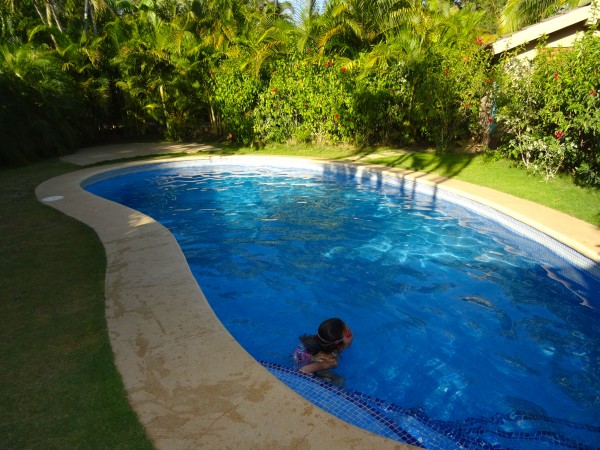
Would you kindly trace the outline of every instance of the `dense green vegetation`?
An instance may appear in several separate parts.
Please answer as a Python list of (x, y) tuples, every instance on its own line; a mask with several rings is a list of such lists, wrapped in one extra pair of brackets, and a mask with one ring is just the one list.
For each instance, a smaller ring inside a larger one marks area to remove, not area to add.
[(248, 145), (261, 146), (268, 142), (348, 143), (359, 147), (372, 144), (409, 145), (434, 145), (440, 154), (470, 145), (484, 147), (492, 142), (506, 156), (549, 179), (562, 172), (574, 176), (578, 183), (596, 186), (600, 185), (600, 123), (598, 109), (600, 38), (589, 35), (568, 53), (542, 53), (523, 76), (507, 76), (508, 61), (492, 62), (489, 45), (513, 14), (528, 21), (565, 9), (565, 2), (535, 2), (540, 7), (524, 11), (502, 0), (452, 2), (448, 0), (329, 0), (321, 10), (314, 0), (287, 3), (271, 0), (0, 0), (0, 136), (0, 163), (29, 162), (40, 156), (60, 155), (79, 146), (132, 137), (148, 137), (187, 140), (221, 137)]

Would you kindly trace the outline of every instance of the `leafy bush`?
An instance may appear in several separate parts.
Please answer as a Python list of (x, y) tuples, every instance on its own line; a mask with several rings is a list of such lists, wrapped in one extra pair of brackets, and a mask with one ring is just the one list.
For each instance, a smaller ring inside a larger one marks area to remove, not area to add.
[(501, 150), (510, 157), (521, 160), (526, 168), (543, 174), (547, 180), (559, 171), (571, 174), (583, 185), (600, 186), (600, 78), (598, 63), (600, 59), (600, 37), (587, 33), (571, 50), (554, 50), (538, 49), (538, 54), (532, 63), (516, 60), (504, 61), (505, 71), (501, 79), (498, 95), (498, 122), (501, 127), (503, 143)]
[(5, 46), (0, 47), (3, 58), (0, 59), (0, 133), (3, 142), (0, 151), (0, 163), (28, 163), (40, 157), (63, 155), (82, 141), (88, 124), (77, 119), (85, 115), (85, 106), (79, 96), (77, 87), (73, 80), (60, 69), (60, 65), (52, 52), (33, 49), (31, 45), (18, 45), (13, 47)]
[(283, 142), (291, 139), (303, 142), (318, 141), (340, 142), (352, 140), (357, 127), (353, 101), (354, 81), (356, 71), (336, 63), (333, 59), (315, 57), (305, 60), (283, 60), (276, 67), (276, 71), (272, 74), (268, 88), (259, 94), (258, 103), (254, 111), (254, 131), (259, 141), (270, 141)]
[(261, 82), (250, 75), (241, 71), (236, 65), (226, 63), (210, 74), (214, 82), (214, 96), (218, 116), (216, 120), (218, 127), (217, 133), (226, 136), (231, 140), (244, 144), (251, 144), (254, 140), (254, 118), (253, 111), (258, 100), (259, 93), (261, 89)]
[(417, 62), (413, 71), (414, 75), (411, 81), (414, 87), (413, 107), (411, 115), (414, 125), (423, 137), (435, 143), (439, 151), (446, 151), (455, 141), (472, 137), (482, 137), (488, 124), (481, 122), (480, 116), (487, 115), (488, 111), (481, 111), (482, 105), (481, 100), (489, 93), (491, 86), (489, 80), (488, 69), (490, 54), (481, 47), (465, 43), (459, 47), (447, 47), (433, 48), (427, 57)]
[(400, 63), (384, 71), (371, 72), (363, 70), (361, 76), (356, 78), (356, 85), (353, 102), (355, 138), (358, 145), (367, 145), (375, 143), (414, 143), (414, 134), (410, 124), (409, 114), (410, 110), (410, 96), (411, 90), (407, 79), (406, 64)]

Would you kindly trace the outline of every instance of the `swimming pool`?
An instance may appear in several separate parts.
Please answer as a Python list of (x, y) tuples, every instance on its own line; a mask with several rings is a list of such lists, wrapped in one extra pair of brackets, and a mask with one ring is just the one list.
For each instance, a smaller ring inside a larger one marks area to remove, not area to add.
[[(577, 440), (592, 446), (597, 420), (598, 365), (595, 291), (598, 279), (571, 266), (586, 266), (590, 261), (545, 238), (553, 250), (531, 244), (529, 238), (544, 240), (539, 234), (477, 205), (422, 186), (328, 166), (287, 163), (282, 167), (241, 167), (207, 164), (175, 166), (164, 178), (151, 183), (165, 195), (151, 195), (164, 208), (162, 212), (146, 210), (148, 197), (146, 187), (136, 192), (134, 180), (147, 182), (155, 174), (150, 170), (111, 179), (88, 187), (116, 186), (118, 180), (126, 182), (115, 200), (145, 212), (169, 227), (179, 241), (209, 301), (225, 325), (251, 354), (272, 363), (273, 372), (286, 365), (299, 333), (312, 332), (322, 317), (340, 315), (351, 325), (358, 339), (341, 362), (340, 372), (346, 377), (346, 388), (361, 391), (360, 401), (381, 406), (406, 430), (408, 417), (430, 427), (439, 425), (442, 433), (475, 419), (475, 429), (504, 420), (492, 435), (521, 433), (521, 437), (565, 434), (564, 427), (580, 430)], [(533, 393), (524, 385), (547, 371), (557, 380), (543, 392)], [(191, 221), (202, 224), (202, 229), (190, 237), (189, 222), (179, 222), (179, 215), (186, 209), (195, 213)], [(583, 411), (567, 410), (574, 398), (587, 405)], [(503, 386), (511, 386), (510, 396), (489, 385), (491, 379)], [(384, 360), (373, 360), (373, 347), (384, 346)], [(534, 267), (530, 254), (548, 259), (543, 266)], [(496, 407), (501, 396), (502, 406), (492, 411), (478, 408), (487, 401)], [(537, 304), (529, 297), (535, 288), (545, 303)], [(502, 298), (515, 304), (515, 310), (503, 310)], [(511, 343), (529, 337), (527, 346), (522, 341), (514, 354)], [(246, 214), (259, 212), (257, 223), (248, 222)], [(480, 214), (490, 214), (510, 228), (488, 220)], [(505, 278), (510, 282), (499, 287), (494, 283)], [(502, 239), (503, 229), (511, 239), (510, 244)], [(556, 416), (546, 410), (551, 406), (557, 410)], [(309, 273), (326, 279), (317, 282)], [(477, 209), (480, 215), (472, 215), (468, 209)], [(226, 239), (223, 244), (215, 245), (219, 237)], [(568, 318), (558, 327), (558, 317)], [(339, 191), (349, 182), (352, 188)], [(469, 226), (453, 229), (457, 223)], [(542, 280), (554, 280), (547, 287)]]

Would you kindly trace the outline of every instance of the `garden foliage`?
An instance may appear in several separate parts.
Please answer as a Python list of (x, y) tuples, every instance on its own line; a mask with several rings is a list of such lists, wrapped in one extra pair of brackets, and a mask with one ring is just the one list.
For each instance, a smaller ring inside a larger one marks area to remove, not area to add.
[(323, 141), (336, 143), (341, 141), (352, 142), (357, 127), (354, 121), (361, 120), (354, 109), (355, 73), (329, 58), (314, 55), (314, 58), (299, 60), (283, 60), (275, 66), (267, 88), (261, 92), (258, 98), (257, 106), (253, 112), (255, 138), (262, 142), (269, 141), (283, 142), (291, 139), (300, 142)]
[(492, 130), (503, 154), (550, 178), (561, 171), (574, 175), (582, 184), (600, 185), (598, 93), (600, 86), (598, 37), (588, 35), (571, 51), (541, 53), (531, 67), (514, 67), (509, 71), (492, 66), (488, 44), (494, 38), (482, 34), (481, 14), (440, 0), (423, 3), (417, 0), (389, 1), (330, 0), (324, 10), (311, 9), (314, 2), (293, 21), (284, 5), (275, 1), (231, 2), (187, 0), (92, 1), (93, 13), (86, 21), (75, 3), (57, 2), (49, 17), (37, 14), (39, 2), (0, 2), (0, 96), (0, 133), (3, 137), (0, 163), (29, 161), (41, 156), (60, 155), (77, 147), (117, 139), (147, 136), (177, 140), (199, 139), (210, 136), (254, 145), (274, 141), (348, 143), (360, 146), (376, 144), (433, 144), (441, 153), (468, 143), (485, 146)]
[(571, 174), (583, 185), (600, 186), (600, 100), (598, 91), (600, 86), (600, 37), (589, 33), (568, 51), (545, 51), (541, 48), (533, 63), (513, 59), (504, 61), (504, 70), (500, 75), (497, 95), (498, 109), (497, 118), (503, 142), (501, 149), (507, 156), (517, 159), (529, 170), (542, 174), (548, 180), (561, 171)]

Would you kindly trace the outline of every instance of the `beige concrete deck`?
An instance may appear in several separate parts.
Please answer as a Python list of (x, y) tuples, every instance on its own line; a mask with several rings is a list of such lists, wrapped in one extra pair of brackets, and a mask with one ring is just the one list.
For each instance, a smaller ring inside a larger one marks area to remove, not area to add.
[[(83, 169), (44, 182), (36, 190), (37, 199), (94, 228), (105, 247), (107, 256), (106, 293), (106, 318), (117, 367), (121, 374), (130, 402), (158, 449), (196, 449), (200, 448), (239, 449), (314, 449), (318, 448), (379, 449), (411, 447), (372, 434), (341, 421), (316, 407), (285, 386), (249, 356), (229, 334), (215, 316), (196, 282), (174, 237), (161, 225), (143, 214), (88, 193), (81, 188), (81, 183), (91, 176), (120, 167), (148, 164), (144, 161)], [(414, 179), (476, 199), (529, 223), (600, 263), (600, 230), (579, 220), (540, 206), (488, 189), (434, 176), (397, 170), (384, 170), (391, 175)], [(131, 144), (119, 147), (87, 149), (64, 159), (82, 165), (140, 154), (181, 151), (165, 144), (162, 151), (151, 145)], [(221, 158), (207, 155), (194, 155), (176, 159)], [(207, 147), (188, 146), (186, 152), (194, 153)], [(362, 165), (362, 170), (381, 171), (381, 167)], [(329, 162), (340, 165), (357, 165), (350, 162)]]

